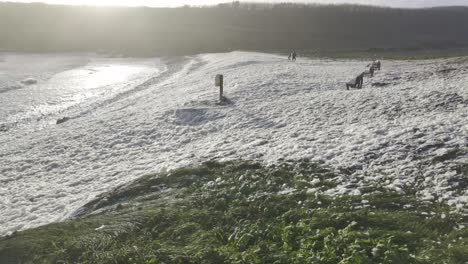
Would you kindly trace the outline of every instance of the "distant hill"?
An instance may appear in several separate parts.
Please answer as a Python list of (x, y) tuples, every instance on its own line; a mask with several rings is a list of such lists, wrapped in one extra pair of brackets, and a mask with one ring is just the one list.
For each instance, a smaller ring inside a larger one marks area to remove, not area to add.
[(213, 7), (199, 8), (185, 7), (172, 9), (166, 8), (110, 8), (58, 6), (39, 4), (0, 3), (0, 50), (33, 52), (100, 51), (133, 55), (156, 55), (187, 54), (236, 50), (286, 51), (291, 49), (304, 50), (335, 50), (428, 49), (439, 49), (468, 47), (468, 8), (461, 7), (418, 9), (397, 9), (350, 5), (327, 6), (294, 4), (223, 4)]
[[(342, 0), (338, 2), (352, 2), (361, 4), (365, 4), (379, 6), (399, 7), (414, 8), (434, 7), (449, 6), (468, 6), (468, 0), (442, 0), (444, 1), (438, 0), (392, 0), (391, 1), (385, 0)], [(314, 0), (321, 2), (328, 2), (325, 0)]]

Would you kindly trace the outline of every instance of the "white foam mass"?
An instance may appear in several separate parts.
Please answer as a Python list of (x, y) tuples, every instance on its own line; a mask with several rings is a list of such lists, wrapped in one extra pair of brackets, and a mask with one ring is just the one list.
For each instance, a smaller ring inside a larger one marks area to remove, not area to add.
[[(52, 124), (40, 130), (11, 130), (0, 134), (0, 235), (65, 219), (75, 210), (98, 194), (146, 174), (168, 170), (213, 159), (222, 161), (235, 159), (256, 160), (269, 164), (285, 159), (298, 159), (307, 158), (313, 161), (323, 161), (338, 172), (337, 186), (326, 193), (336, 195), (349, 194), (360, 195), (360, 189), (370, 185), (383, 187), (403, 194), (408, 189), (415, 189), (421, 199), (444, 201), (463, 211), (467, 209), (468, 191), (460, 187), (462, 175), (458, 167), (468, 162), (468, 141), (466, 121), (468, 117), (468, 60), (459, 58), (421, 61), (383, 61), (383, 69), (372, 79), (366, 79), (362, 90), (345, 91), (345, 83), (365, 69), (366, 62), (354, 60), (326, 60), (300, 58), (296, 64), (281, 56), (257, 53), (234, 52), (223, 54), (208, 54), (169, 60), (164, 71), (150, 78), (132, 92), (125, 93), (96, 107), (59, 126)], [(225, 95), (232, 103), (223, 106), (215, 104), (218, 94), (214, 84), (214, 76), (219, 73), (225, 76)], [(387, 83), (385, 87), (371, 88), (372, 82)]]

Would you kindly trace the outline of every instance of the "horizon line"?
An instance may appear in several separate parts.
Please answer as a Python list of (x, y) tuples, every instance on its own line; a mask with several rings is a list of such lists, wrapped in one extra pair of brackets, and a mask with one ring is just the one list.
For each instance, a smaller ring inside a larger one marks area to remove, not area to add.
[[(31, 1), (27, 0), (0, 0), (0, 4), (4, 3), (32, 5), (32, 4), (36, 4), (55, 6), (86, 7), (109, 8), (156, 8), (154, 9), (163, 8), (181, 8), (185, 7), (200, 8), (204, 8), (215, 7), (219, 5), (228, 5), (237, 2), (244, 4), (274, 5), (294, 4), (310, 6), (364, 6), (380, 8), (399, 9), (423, 9), (446, 8), (468, 8), (468, 3), (465, 5), (444, 5), (428, 6), (412, 7), (410, 6), (404, 7), (367, 3), (336, 2), (329, 3), (317, 2), (292, 1), (282, 2), (268, 2), (264, 1), (260, 2), (256, 1), (228, 1), (215, 3), (195, 4), (182, 4), (165, 5), (143, 4), (150, 1), (144, 0), (142, 4), (132, 4), (128, 5), (129, 2), (117, 4), (105, 3), (100, 4), (92, 3), (88, 0), (77, 2), (79, 3), (61, 2), (64, 0), (56, 0), (52, 2), (49, 0), (40, 1), (40, 0)], [(136, 1), (130, 1), (134, 3)]]

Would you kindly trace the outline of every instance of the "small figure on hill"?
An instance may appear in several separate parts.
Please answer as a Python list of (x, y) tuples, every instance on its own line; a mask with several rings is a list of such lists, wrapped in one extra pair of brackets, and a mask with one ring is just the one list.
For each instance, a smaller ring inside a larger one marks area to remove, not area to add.
[(297, 58), (297, 54), (294, 50), (292, 53), (292, 61), (296, 61)]
[(292, 58), (292, 53), (289, 53), (288, 60), (290, 61)]

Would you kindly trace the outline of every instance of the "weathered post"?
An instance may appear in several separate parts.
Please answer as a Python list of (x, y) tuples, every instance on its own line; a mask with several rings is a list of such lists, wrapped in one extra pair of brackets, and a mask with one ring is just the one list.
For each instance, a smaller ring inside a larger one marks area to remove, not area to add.
[(223, 75), (219, 74), (217, 76), (216, 74), (215, 82), (215, 86), (220, 87), (220, 93), (219, 97), (220, 99), (220, 103), (224, 102), (223, 90), (224, 82), (223, 84), (224, 80)]

